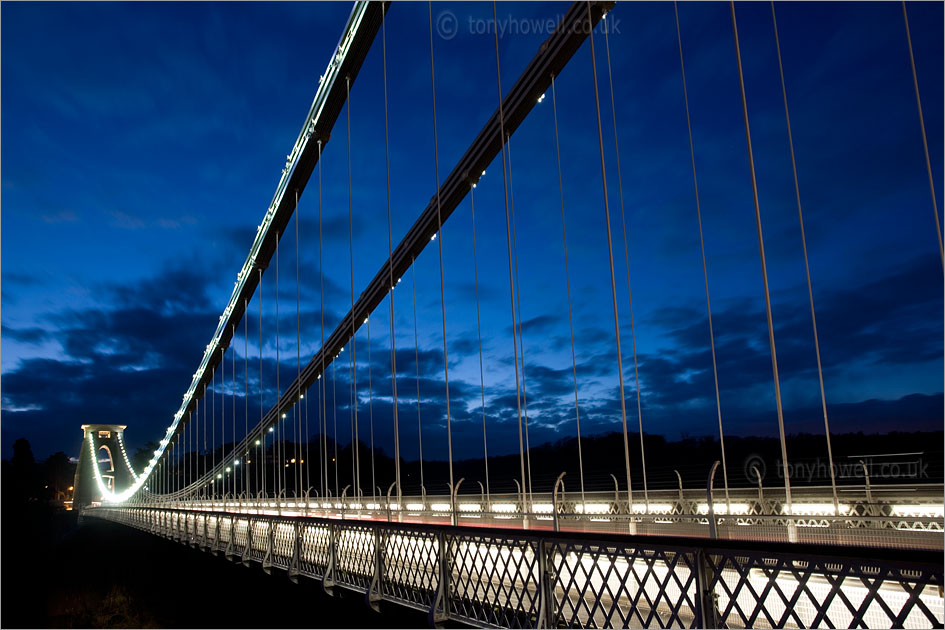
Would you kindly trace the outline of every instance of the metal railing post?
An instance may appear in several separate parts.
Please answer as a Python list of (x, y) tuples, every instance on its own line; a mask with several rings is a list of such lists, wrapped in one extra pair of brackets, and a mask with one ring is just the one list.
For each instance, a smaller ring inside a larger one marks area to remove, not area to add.
[(250, 562), (253, 539), (253, 534), (255, 518), (251, 516), (247, 516), (246, 543), (244, 547), (241, 559), (243, 566), (249, 566)]
[(293, 521), (294, 540), (292, 557), (289, 563), (288, 572), (289, 579), (294, 583), (298, 583), (299, 565), (301, 546), (301, 529), (299, 519), (295, 518)]
[[(553, 487), (552, 499), (554, 531), (560, 531), (558, 514), (557, 493), (559, 484), (563, 484), (563, 479), (566, 474), (566, 471), (562, 471), (557, 478)], [(582, 507), (582, 513), (584, 508)]]
[(267, 573), (271, 573), (272, 557), (274, 546), (274, 537), (275, 521), (273, 517), (267, 518), (267, 538), (266, 549), (262, 564), (263, 570)]
[[(615, 503), (615, 509), (617, 509), (619, 514), (620, 505), (619, 492), (619, 484), (617, 479), (614, 474), (609, 474), (614, 483)], [(632, 505), (628, 504), (628, 514), (632, 514)]]
[(455, 486), (450, 487), (451, 507), (451, 525), (456, 526), (458, 522), (456, 506), (456, 497), (458, 490), (460, 486), (464, 480), (464, 478), (460, 478), (456, 483)]
[(235, 554), (234, 541), (235, 533), (236, 517), (232, 515), (229, 518), (229, 533), (227, 545), (224, 554), (227, 559), (232, 559)]
[(696, 573), (698, 600), (697, 606), (695, 611), (698, 617), (692, 627), (713, 628), (721, 627), (721, 617), (718, 607), (718, 597), (713, 586), (715, 582), (715, 573), (708, 561), (708, 555), (705, 549), (698, 549), (693, 552), (693, 559), (696, 565)]
[(681, 512), (686, 513), (683, 487), (683, 483), (681, 475), (678, 470), (674, 469), (674, 472), (677, 478), (678, 482), (678, 496), (679, 508)]
[(384, 573), (383, 562), (383, 551), (387, 534), (385, 530), (379, 525), (375, 524), (373, 528), (375, 549), (374, 570), (372, 580), (365, 594), (365, 601), (369, 607), (376, 612), (380, 612), (379, 602), (383, 599), (382, 588), (382, 577)]
[(447, 554), (446, 533), (440, 529), (437, 533), (438, 554), (439, 582), (434, 600), (428, 613), (428, 622), (431, 627), (442, 627), (439, 625), (449, 619), (449, 579), (451, 571)]
[[(391, 483), (388, 489), (387, 494), (386, 508), (387, 510), (387, 521), (391, 523), (391, 506), (390, 508), (391, 494), (392, 490), (396, 484), (396, 481)], [(397, 508), (400, 508), (399, 504)]]
[[(554, 597), (554, 584), (552, 572), (549, 568), (549, 564), (552, 560), (551, 555), (553, 546), (548, 546), (544, 538), (537, 541), (538, 564), (540, 591), (540, 603), (537, 624), (539, 628), (552, 628), (557, 627), (556, 620), (557, 615)], [(564, 473), (559, 478), (563, 477)]]
[(345, 515), (346, 495), (348, 488), (352, 486), (349, 484), (343, 488), (340, 499), (341, 511), (341, 517), (344, 521)]
[(707, 494), (708, 513), (709, 535), (710, 539), (717, 539), (717, 527), (713, 502), (713, 497), (712, 492), (713, 488), (714, 476), (721, 461), (716, 460), (711, 467), (708, 477), (706, 490)]
[(875, 516), (875, 513), (871, 488), (869, 473), (867, 466), (864, 460), (860, 459), (859, 462), (863, 470), (867, 503), (867, 516)]
[(336, 568), (336, 555), (337, 535), (335, 523), (328, 523), (329, 537), (329, 548), (328, 561), (322, 581), (322, 585), (324, 592), (330, 596), (334, 594), (333, 589), (335, 583), (334, 576)]
[(764, 499), (762, 477), (760, 471), (756, 465), (752, 465), (752, 469), (755, 473), (757, 479), (759, 508), (762, 515), (765, 513)]

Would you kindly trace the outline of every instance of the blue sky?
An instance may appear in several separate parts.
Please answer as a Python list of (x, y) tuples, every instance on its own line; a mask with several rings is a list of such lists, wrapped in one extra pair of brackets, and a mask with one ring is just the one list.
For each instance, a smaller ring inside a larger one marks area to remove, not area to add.
[[(82, 422), (121, 422), (132, 447), (157, 438), (169, 421), (212, 333), (349, 12), (346, 3), (3, 3), (2, 8), (2, 441), (28, 437), (38, 456), (78, 450)], [(942, 275), (900, 4), (894, 3), (783, 3), (777, 10), (833, 431), (942, 429)], [(623, 197), (630, 243), (630, 273), (645, 432), (712, 436), (717, 429), (695, 202), (672, 3), (619, 4), (608, 17)], [(723, 420), (732, 434), (773, 435), (777, 429), (753, 204), (728, 4), (693, 2), (679, 7), (717, 343)], [(788, 433), (823, 430), (797, 213), (769, 4), (749, 3), (737, 9)], [(574, 404), (551, 94), (511, 139), (512, 180), (531, 443), (574, 435)], [(582, 427), (589, 433), (620, 427), (613, 317), (589, 43), (585, 43), (556, 82)], [(387, 15), (392, 231), (397, 242), (435, 192), (427, 4), (395, 4)], [(512, 341), (501, 161), (495, 162), (475, 190), (478, 275), (490, 454), (516, 450)], [(440, 180), (446, 176), (497, 104), (494, 39), (480, 32), (492, 5), (434, 3), (434, 21), (448, 11), (457, 17), (456, 37), (434, 39)], [(415, 263), (419, 349), (414, 346), (411, 272), (394, 292), (399, 401), (404, 456), (414, 457), (417, 441), (415, 352), (419, 357), (424, 451), (433, 454), (446, 445), (438, 250), (428, 247)], [(454, 442), (459, 456), (480, 456), (482, 421), (470, 202), (468, 197), (443, 228), (446, 320)], [(381, 265), (387, 252), (382, 61), (379, 37), (350, 93), (355, 298)], [(300, 201), (300, 337), (296, 346), (295, 232), (280, 244), (280, 386), (316, 351), (320, 334), (318, 183), (313, 178)], [(346, 108), (336, 124), (322, 161), (326, 336), (351, 305)], [(908, 4), (939, 208), (942, 204), (942, 4)], [(357, 335), (359, 416), (363, 436), (372, 412), (379, 444), (391, 444), (390, 325), (386, 300), (371, 319), (371, 365), (365, 327)], [(604, 38), (595, 36), (630, 429), (637, 428), (626, 270)], [(266, 408), (275, 400), (275, 265), (263, 278), (263, 397)], [(499, 39), (504, 89), (508, 89), (546, 36), (519, 32)], [(251, 424), (259, 394), (258, 299), (249, 307), (248, 373)], [(567, 4), (498, 4), (499, 21), (560, 16)], [(349, 440), (350, 363), (343, 356), (336, 372), (340, 441)], [(243, 393), (228, 384), (228, 405)]]

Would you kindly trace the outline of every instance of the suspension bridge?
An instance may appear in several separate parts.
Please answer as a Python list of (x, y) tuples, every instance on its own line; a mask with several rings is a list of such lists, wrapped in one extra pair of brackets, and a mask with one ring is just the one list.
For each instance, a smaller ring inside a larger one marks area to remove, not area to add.
[[(936, 627), (945, 623), (943, 596), (943, 489), (941, 484), (871, 484), (866, 463), (854, 482), (836, 478), (806, 240), (804, 269), (817, 361), (829, 484), (791, 487), (766, 258), (735, 5), (730, 7), (753, 197), (779, 433), (781, 484), (765, 486), (757, 466), (738, 485), (727, 458), (695, 154), (686, 81), (685, 49), (676, 9), (677, 38), (704, 283), (719, 443), (718, 459), (694, 485), (648, 483), (635, 332), (621, 338), (617, 270), (629, 262), (608, 21), (613, 2), (574, 2), (521, 73), (511, 81), (503, 71), (495, 28), (495, 108), (442, 179), (437, 130), (437, 75), (453, 69), (437, 67), (433, 7), (429, 9), (430, 120), (436, 181), (429, 199), (399, 243), (393, 240), (389, 142), (387, 16), (391, 3), (357, 1), (325, 71), (230, 297), (179, 408), (144, 469), (135, 471), (125, 447), (123, 424), (85, 425), (75, 487), (82, 518), (115, 521), (238, 561), (320, 581), (328, 592), (341, 587), (362, 593), (370, 607), (386, 602), (428, 611), (432, 625), (452, 620), (479, 626), (526, 627)], [(513, 194), (511, 138), (538, 104), (552, 107), (559, 208), (549, 208), (561, 225), (562, 250), (569, 325), (576, 456), (554, 480), (533, 476)], [(623, 456), (605, 486), (588, 481), (582, 434), (568, 242), (556, 81), (581, 47), (589, 47), (592, 73), (597, 135), (585, 139), (599, 163), (604, 204), (598, 210), (608, 249), (611, 313), (620, 401), (619, 431)], [(479, 318), (479, 266), (483, 252), (476, 250), (475, 189), (485, 175), (501, 169), (503, 207), (498, 208), (503, 226), (515, 385), (514, 406), (518, 451), (513, 474), (497, 477), (496, 456), (489, 456), (482, 339), (490, 334)], [(471, 215), (480, 383), (482, 450), (475, 479), (456, 472), (443, 254), (443, 225), (468, 199)], [(351, 108), (345, 108), (368, 52), (381, 48), (387, 208), (371, 208), (371, 220), (386, 222), (387, 246), (382, 263), (366, 286), (355, 287), (352, 227)], [(325, 327), (322, 212), (322, 154), (332, 135), (347, 138), (350, 281), (349, 309), (333, 329)], [(445, 403), (442, 420), (446, 449), (424, 460), (416, 313), (415, 261), (426, 250), (437, 257)], [(299, 306), (299, 207), (313, 196), (318, 219), (320, 321), (314, 356), (302, 357)], [(418, 371), (415, 379), (397, 367), (394, 291), (413, 283), (413, 333)], [(263, 345), (272, 342), (280, 366), (280, 336), (297, 338), (295, 380), (263, 385)], [(371, 350), (371, 321), (387, 311), (390, 373), (358, 369)], [(350, 436), (339, 433), (335, 370), (350, 370)], [(373, 404), (382, 398), (392, 407), (392, 444), (376, 444)], [(279, 292), (280, 251), (294, 248), (295, 304)], [(401, 439), (416, 407), (419, 467), (405, 468)], [(266, 280), (276, 284), (274, 327), (265, 328), (260, 287)], [(801, 196), (792, 138), (790, 150), (799, 227), (805, 240)], [(618, 181), (608, 180), (604, 145), (614, 142)], [(295, 311), (296, 330), (280, 330), (279, 309)], [(785, 121), (790, 134), (789, 101), (777, 43)], [(631, 466), (631, 443), (638, 439), (640, 463)], [(608, 104), (613, 118), (614, 138), (605, 135)], [(258, 362), (258, 379), (250, 380), (250, 363)], [(625, 362), (636, 382), (624, 384)], [(350, 438), (346, 461), (338, 446)], [(105, 470), (98, 463), (103, 450), (109, 463)], [(615, 183), (620, 205), (610, 204)], [(776, 9), (770, 14), (777, 39)], [(265, 395), (274, 385), (276, 401)]]

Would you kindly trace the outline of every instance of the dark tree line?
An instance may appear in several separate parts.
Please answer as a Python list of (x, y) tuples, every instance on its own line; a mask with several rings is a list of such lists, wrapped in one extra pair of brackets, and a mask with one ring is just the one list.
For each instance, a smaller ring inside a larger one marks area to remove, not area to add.
[(2, 461), (2, 492), (5, 503), (57, 502), (61, 505), (62, 501), (71, 497), (75, 471), (75, 465), (66, 454), (60, 451), (53, 454), (41, 462), (36, 462), (28, 440), (20, 438), (13, 443), (11, 459)]

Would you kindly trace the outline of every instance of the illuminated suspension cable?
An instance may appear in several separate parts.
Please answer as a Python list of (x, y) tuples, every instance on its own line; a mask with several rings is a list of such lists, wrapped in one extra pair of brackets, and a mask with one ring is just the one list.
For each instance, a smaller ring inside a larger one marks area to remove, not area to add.
[(285, 488), (284, 480), (285, 474), (282, 420), (282, 411), (278, 404), (281, 398), (280, 375), (281, 362), (280, 357), (280, 312), (279, 308), (280, 296), (279, 282), (280, 278), (280, 265), (279, 246), (282, 234), (277, 232), (276, 239), (276, 275), (275, 279), (276, 291), (275, 343), (276, 357), (276, 425), (275, 438), (277, 442), (275, 469), (277, 473), (277, 494), (278, 500), (277, 504), (281, 510), (283, 492)]
[(375, 496), (375, 485), (376, 481), (375, 462), (374, 435), (373, 410), (373, 395), (372, 372), (371, 351), (370, 316), (365, 319), (367, 331), (367, 350), (368, 354), (367, 358), (368, 368), (369, 398), (370, 441), (371, 463), (371, 495)]
[[(619, 323), (611, 228), (605, 164), (602, 127), (596, 66), (596, 58), (594, 44), (593, 29), (589, 28), (591, 54), (599, 144), (604, 203), (610, 270), (615, 331), (622, 422), (626, 473), (628, 490), (628, 509), (632, 512), (632, 490), (630, 474), (629, 451), (627, 432), (627, 423)], [(592, 24), (591, 6), (588, 2), (588, 25)]]
[(195, 422), (196, 411), (192, 411), (189, 415), (187, 427), (187, 437), (189, 449), (188, 454), (188, 485), (191, 489), (188, 494), (191, 499), (193, 496), (193, 488), (191, 487), (197, 477), (195, 469), (196, 460), (195, 455), (195, 450), (194, 437), (196, 429)]
[(221, 376), (220, 385), (221, 407), (221, 414), (220, 418), (221, 424), (221, 443), (220, 447), (221, 463), (222, 472), (217, 474), (222, 474), (220, 488), (221, 497), (225, 502), (226, 492), (225, 461), (226, 461), (225, 442), (225, 419), (226, 415), (225, 400), (225, 348), (221, 346), (221, 357), (220, 362)]
[(401, 496), (401, 482), (399, 428), (398, 407), (397, 403), (396, 354), (393, 291), (394, 286), (392, 252), (390, 162), (387, 79), (386, 34), (385, 18), (386, 12), (382, 10), (382, 32), (384, 107), (385, 137), (385, 156), (387, 207), (388, 244), (389, 252), (389, 279), (391, 290), (388, 294), (391, 347), (391, 370), (393, 405), (394, 450), (395, 468), (395, 482), (399, 503)]
[(533, 504), (533, 489), (530, 459), (530, 449), (528, 421), (526, 375), (524, 351), (525, 353), (522, 319), (522, 302), (520, 297), (517, 249), (516, 226), (514, 204), (514, 194), (512, 172), (511, 140), (510, 136), (506, 141), (508, 154), (508, 176), (509, 198), (513, 258), (514, 264), (515, 296), (518, 305), (518, 318), (519, 356), (515, 360), (521, 360), (521, 385), (524, 425), (525, 452), (529, 502)]
[(232, 472), (231, 481), (231, 487), (234, 500), (236, 496), (237, 467), (236, 448), (237, 444), (236, 437), (236, 397), (235, 393), (236, 389), (236, 358), (235, 335), (235, 322), (231, 328), (231, 339), (232, 381), (233, 385), (232, 392), (232, 414), (231, 418), (232, 428), (231, 461)]
[(320, 473), (322, 477), (322, 496), (327, 497), (328, 487), (327, 404), (327, 386), (325, 376), (324, 344), (325, 340), (324, 311), (324, 286), (323, 253), (322, 204), (322, 179), (321, 158), (322, 140), (318, 139), (318, 205), (320, 298), (321, 346), (320, 344), (321, 368), (319, 376), (320, 384), (320, 443), (319, 447), (320, 465)]
[(580, 423), (580, 418), (576, 366), (576, 358), (573, 325), (573, 315), (571, 298), (566, 225), (564, 209), (563, 184), (557, 114), (555, 77), (552, 75), (551, 81), (556, 154), (561, 212), (567, 299), (569, 319), (569, 326), (572, 360), (572, 373), (574, 390), (578, 456), (582, 509), (585, 504), (585, 492)]
[(818, 333), (814, 305), (806, 239), (799, 188), (799, 184), (788, 105), (777, 23), (774, 3), (771, 2), (772, 17), (784, 105), (795, 190), (805, 267), (805, 271), (809, 298), (820, 391), (825, 430), (831, 483), (835, 514), (839, 516), (839, 502), (834, 470), (834, 466), (823, 375)]
[(351, 347), (351, 406), (349, 413), (351, 424), (351, 448), (353, 492), (357, 498), (360, 490), (358, 456), (358, 429), (358, 407), (356, 361), (356, 323), (354, 314), (354, 273), (353, 250), (353, 203), (351, 155), (350, 77), (346, 78), (347, 99), (346, 103), (347, 125), (348, 196), (349, 216), (349, 245), (351, 309), (352, 315), (351, 322), (352, 326)]
[(936, 231), (943, 269), (945, 273), (945, 249), (943, 249), (943, 238), (938, 214), (937, 201), (934, 188), (934, 180), (930, 162), (929, 152), (923, 113), (920, 96), (910, 30), (905, 1), (903, 0), (902, 5), (903, 14), (913, 80), (923, 144), (925, 162), (927, 167)]
[(340, 496), (339, 487), (339, 477), (338, 470), (339, 466), (338, 457), (338, 442), (337, 413), (337, 400), (335, 372), (335, 360), (331, 362), (332, 378), (332, 396), (334, 425), (333, 432), (334, 454), (333, 460), (335, 465), (334, 467), (335, 493), (336, 497)]
[(792, 502), (781, 396), (770, 297), (767, 274), (757, 185), (751, 139), (746, 97), (735, 10), (734, 1), (730, 0), (730, 5), (739, 80), (749, 161), (759, 249), (762, 272), (768, 331), (775, 391), (786, 498), (787, 511), (791, 514)]
[(417, 394), (418, 434), (420, 475), (421, 495), (425, 495), (423, 464), (422, 433), (421, 410), (420, 385), (419, 350), (417, 318), (416, 291), (416, 282), (415, 259), (412, 259), (411, 267), (413, 294), (413, 306), (415, 349), (416, 382)]
[(190, 430), (190, 417), (182, 418), (181, 435), (181, 439), (183, 444), (181, 462), (183, 475), (182, 480), (183, 499), (186, 499), (189, 476), (190, 453), (188, 450), (188, 437)]
[[(216, 393), (215, 368), (211, 373), (211, 380), (213, 392), (211, 395), (211, 450), (211, 470), (215, 470), (216, 466), (216, 441), (215, 443), (216, 428), (215, 401)], [(212, 500), (216, 501), (216, 488), (215, 479), (211, 479)]]
[(448, 461), (449, 469), (449, 483), (451, 491), (455, 490), (453, 472), (451, 422), (447, 343), (445, 309), (445, 293), (443, 259), (443, 246), (442, 223), (439, 183), (438, 156), (438, 146), (436, 104), (435, 77), (433, 42), (432, 2), (428, 2), (430, 44), (432, 103), (434, 139), (434, 152), (437, 210), (437, 232), (440, 236), (438, 244), (440, 271), (441, 307), (444, 359), (444, 370), (446, 401)]
[[(194, 425), (191, 437), (192, 460), (191, 467), (191, 482), (194, 483), (199, 479), (199, 455), (200, 451), (199, 444), (199, 399), (195, 399), (194, 408), (191, 416)], [(191, 492), (192, 497), (196, 494), (196, 486)]]
[(300, 497), (301, 473), (301, 454), (300, 450), (301, 432), (301, 424), (299, 414), (301, 410), (300, 402), (302, 398), (301, 389), (301, 346), (300, 323), (300, 267), (299, 224), (298, 189), (295, 190), (295, 199), (296, 257), (296, 305), (297, 327), (297, 390), (293, 416), (295, 425), (293, 429), (294, 451), (297, 464), (294, 473), (296, 498)]
[[(263, 395), (263, 342), (262, 335), (263, 297), (262, 283), (263, 279), (262, 269), (260, 267), (259, 272), (259, 382), (260, 404), (260, 425), (262, 425), (264, 416)], [(261, 488), (265, 497), (267, 488), (266, 483), (266, 458), (266, 429), (263, 427), (261, 439), (260, 454), (262, 457), (262, 461), (257, 468), (261, 468), (260, 476)]]
[(309, 425), (308, 403), (311, 395), (311, 387), (307, 388), (308, 397), (305, 398), (305, 408), (304, 412), (305, 422), (305, 460), (307, 460), (305, 467), (306, 482), (305, 485), (306, 493), (309, 493), (312, 487), (311, 482), (310, 468), (311, 464), (310, 453), (310, 441), (311, 435)]
[[(503, 109), (500, 64), (498, 41), (498, 29), (495, 29), (494, 36), (495, 43), (497, 78), (497, 85), (499, 105), (500, 141), (502, 146), (503, 168), (503, 189), (505, 200), (508, 257), (512, 324), (513, 328), (513, 356), (518, 357), (517, 340), (515, 332), (516, 323), (515, 308), (515, 298), (512, 259), (511, 231), (509, 211), (508, 184), (508, 174), (506, 170), (506, 136), (504, 126), (504, 113)], [(521, 485), (524, 491), (526, 480), (524, 454), (523, 447), (521, 395), (519, 386), (518, 361), (514, 360), (515, 375), (519, 444)], [(493, 23), (498, 24), (496, 4), (493, 0)], [(524, 503), (524, 494), (521, 499)]]
[(674, 1), (674, 6), (678, 46), (679, 46), (681, 72), (692, 168), (699, 233), (701, 254), (706, 298), (710, 343), (718, 424), (719, 428), (720, 444), (723, 479), (726, 497), (726, 504), (730, 507), (730, 500), (727, 469), (726, 453), (724, 443), (724, 435), (721, 411), (717, 363), (707, 270), (701, 212), (701, 208), (694, 154), (694, 145), (689, 107), (687, 83), (686, 79), (677, 2)]
[[(202, 413), (203, 421), (203, 455), (202, 459), (203, 467), (203, 473), (202, 478), (206, 480), (207, 474), (207, 416), (206, 412), (207, 392), (207, 387), (205, 382), (204, 385), (204, 391), (202, 400), (203, 402), (203, 415)], [(204, 497), (206, 493), (204, 489)]]
[(484, 388), (484, 374), (481, 332), (481, 325), (479, 295), (478, 270), (476, 233), (474, 195), (475, 183), (470, 188), (470, 200), (472, 223), (472, 234), (473, 252), (477, 326), (477, 336), (480, 370), (481, 407), (482, 413), (483, 445), (486, 495), (487, 501), (491, 501), (490, 494), (490, 485), (488, 461), (487, 435), (485, 409)]
[[(629, 257), (629, 243), (622, 185), (622, 176), (620, 160), (616, 113), (609, 40), (609, 29), (604, 22), (604, 35), (613, 123), (616, 165), (618, 182), (618, 193), (619, 197), (625, 254), (625, 258), (628, 292), (629, 315), (631, 327), (631, 336), (638, 417), (641, 460), (644, 495), (644, 501), (649, 512), (648, 490), (644, 440), (643, 436), (641, 395), (639, 379), (637, 351), (635, 340), (635, 327), (630, 276)], [(602, 19), (606, 21), (606, 14)]]
[(247, 445), (243, 455), (243, 493), (248, 498), (250, 493), (249, 472), (247, 465), (249, 458), (249, 452), (250, 446), (248, 440), (249, 435), (248, 426), (248, 316), (248, 302), (244, 297), (244, 314), (243, 318), (244, 328), (244, 435), (247, 440)]

